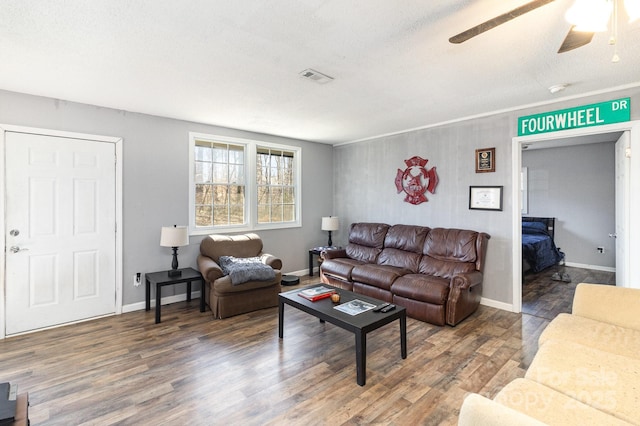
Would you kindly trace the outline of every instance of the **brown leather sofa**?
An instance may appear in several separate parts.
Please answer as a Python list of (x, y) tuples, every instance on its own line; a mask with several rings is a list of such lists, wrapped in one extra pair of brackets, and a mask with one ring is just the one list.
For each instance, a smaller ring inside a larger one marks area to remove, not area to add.
[[(197, 260), (198, 267), (205, 281), (204, 288), (202, 292), (206, 302), (210, 307), (215, 318), (224, 318), (261, 309), (277, 306), (280, 291), (282, 261), (273, 255), (263, 253), (263, 242), (257, 234), (252, 233), (240, 235), (210, 235), (202, 240), (200, 246), (200, 254)], [(236, 285), (232, 284), (230, 276), (224, 275), (219, 263), (220, 256), (232, 256), (240, 258), (260, 257), (261, 262), (272, 267), (275, 272), (275, 279), (266, 281), (250, 281)]]
[(409, 225), (392, 225), (377, 223), (355, 223), (350, 226), (348, 246), (344, 249), (327, 251), (320, 269), (322, 282), (373, 297), (405, 307), (410, 317), (438, 325), (448, 324), (454, 326), (474, 312), (479, 306), (482, 290), (484, 260), (489, 234), (468, 230), (426, 227)]

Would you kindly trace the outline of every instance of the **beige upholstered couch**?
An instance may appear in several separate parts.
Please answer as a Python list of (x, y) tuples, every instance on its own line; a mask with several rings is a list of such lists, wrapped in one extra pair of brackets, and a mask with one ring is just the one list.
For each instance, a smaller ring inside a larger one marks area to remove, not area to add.
[[(263, 242), (257, 234), (251, 233), (240, 235), (211, 235), (201, 240), (200, 251), (197, 261), (199, 269), (204, 278), (205, 283), (203, 291), (206, 302), (210, 307), (215, 318), (224, 318), (265, 308), (278, 306), (278, 298), (281, 288), (281, 274), (282, 262), (279, 258), (263, 252)], [(263, 263), (272, 267), (275, 272), (275, 279), (266, 281), (251, 281), (233, 286), (229, 275), (224, 275), (218, 259), (222, 256), (233, 256), (239, 258), (259, 257)]]
[(561, 425), (615, 425), (640, 424), (640, 290), (593, 284), (578, 284), (574, 298), (572, 314), (559, 314), (546, 328), (539, 338), (539, 349), (524, 378), (514, 380), (505, 387), (491, 400), (476, 394), (469, 394), (464, 401), (459, 418), (459, 425), (538, 425), (542, 424)]

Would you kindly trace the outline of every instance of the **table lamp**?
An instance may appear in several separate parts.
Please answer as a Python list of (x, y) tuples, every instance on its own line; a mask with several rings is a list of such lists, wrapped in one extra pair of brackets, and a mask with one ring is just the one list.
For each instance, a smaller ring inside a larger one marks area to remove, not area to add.
[(177, 226), (175, 225), (171, 227), (161, 227), (161, 238), (160, 245), (163, 247), (171, 247), (173, 251), (172, 268), (167, 274), (171, 277), (181, 276), (181, 272), (178, 268), (178, 264), (177, 253), (178, 247), (189, 245), (189, 238), (187, 226)]
[(339, 221), (338, 217), (328, 216), (330, 217), (322, 217), (322, 222), (321, 229), (324, 231), (328, 231), (328, 247), (333, 247), (332, 240), (332, 231), (335, 231), (339, 229)]

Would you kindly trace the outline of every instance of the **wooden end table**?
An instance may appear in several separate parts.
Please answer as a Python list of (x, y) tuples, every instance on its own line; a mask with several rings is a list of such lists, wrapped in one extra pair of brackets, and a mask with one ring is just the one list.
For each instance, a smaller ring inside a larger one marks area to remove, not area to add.
[(161, 288), (164, 286), (185, 283), (187, 284), (187, 301), (191, 301), (191, 296), (192, 282), (197, 281), (201, 281), (200, 312), (205, 312), (204, 289), (204, 280), (199, 271), (189, 267), (180, 269), (182, 275), (178, 276), (169, 276), (169, 271), (162, 271), (145, 274), (146, 294), (146, 301), (145, 310), (150, 311), (150, 297), (151, 283), (155, 284), (156, 293), (155, 316), (155, 323), (161, 323)]

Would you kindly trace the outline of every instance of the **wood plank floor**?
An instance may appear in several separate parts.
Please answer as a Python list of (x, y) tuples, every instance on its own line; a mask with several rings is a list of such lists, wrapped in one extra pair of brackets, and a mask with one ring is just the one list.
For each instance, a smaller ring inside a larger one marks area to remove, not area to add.
[[(154, 312), (140, 311), (0, 340), (0, 381), (11, 381), (30, 394), (30, 418), (33, 425), (137, 425), (186, 424), (203, 425), (232, 424), (255, 425), (273, 424), (336, 425), (381, 424), (412, 425), (455, 425), (463, 398), (470, 391), (492, 397), (508, 382), (523, 375), (537, 349), (537, 338), (549, 321), (545, 316), (512, 313), (483, 306), (471, 317), (455, 327), (439, 327), (408, 318), (408, 358), (401, 360), (397, 323), (391, 324), (369, 334), (367, 352), (367, 384), (363, 388), (356, 384), (354, 336), (350, 333), (289, 307), (285, 309), (284, 339), (278, 339), (277, 307), (223, 320), (214, 320), (209, 312), (200, 314), (197, 300), (162, 306), (162, 324), (154, 324)], [(300, 286), (318, 282), (316, 278), (302, 280)]]

